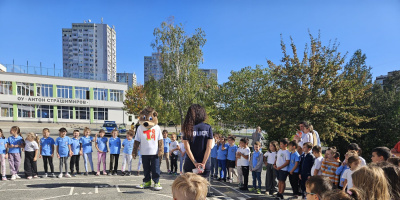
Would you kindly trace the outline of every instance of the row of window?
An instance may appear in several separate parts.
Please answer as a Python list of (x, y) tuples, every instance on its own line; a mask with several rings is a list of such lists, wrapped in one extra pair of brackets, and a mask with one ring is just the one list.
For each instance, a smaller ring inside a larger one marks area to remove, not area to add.
[[(34, 83), (25, 83), (17, 82), (17, 95), (26, 96), (34, 96)], [(44, 97), (53, 97), (53, 84), (37, 84), (36, 86), (37, 96)], [(72, 86), (57, 85), (57, 98), (72, 98)], [(75, 99), (90, 99), (90, 93), (88, 87), (75, 87)], [(107, 101), (108, 99), (108, 89), (98, 88), (94, 88), (94, 100), (98, 100)], [(12, 82), (8, 81), (0, 81), (0, 94), (12, 95)], [(114, 101), (121, 102), (123, 101), (123, 90), (116, 90), (110, 89), (110, 101)]]
[[(35, 118), (35, 106), (27, 104), (18, 104), (18, 118)], [(54, 107), (47, 105), (37, 105), (37, 118), (50, 119), (54, 118)], [(59, 119), (73, 119), (73, 107), (69, 106), (57, 106), (58, 116)], [(86, 107), (75, 107), (76, 119), (86, 120), (90, 120), (90, 108)], [(0, 117), (13, 117), (13, 104), (0, 104)], [(108, 108), (94, 108), (94, 120), (108, 120)]]

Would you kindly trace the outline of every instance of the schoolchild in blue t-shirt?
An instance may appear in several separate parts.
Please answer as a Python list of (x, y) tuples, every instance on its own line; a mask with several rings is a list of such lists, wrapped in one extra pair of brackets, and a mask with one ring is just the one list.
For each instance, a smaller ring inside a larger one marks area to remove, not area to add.
[(218, 146), (217, 156), (219, 171), (220, 169), (220, 176), (218, 179), (218, 181), (222, 181), (226, 182), (227, 175), (226, 174), (226, 163), (229, 146), (229, 145), (225, 143), (225, 137), (223, 136), (221, 137), (220, 138), (220, 142)]
[(48, 128), (44, 128), (42, 132), (43, 133), (43, 137), (40, 140), (40, 153), (39, 158), (43, 158), (44, 168), (45, 173), (43, 177), (44, 178), (46, 178), (48, 175), (48, 165), (50, 166), (51, 174), (52, 177), (55, 177), (54, 170), (53, 160), (54, 152), (54, 148), (55, 142), (53, 138), (49, 137), (50, 136), (50, 132)]
[(84, 136), (80, 138), (81, 150), (83, 157), (84, 157), (85, 173), (84, 175), (88, 176), (88, 169), (87, 164), (89, 161), (92, 170), (92, 174), (95, 175), (96, 173), (94, 170), (93, 166), (92, 155), (92, 142), (95, 142), (96, 138), (93, 138), (91, 135), (90, 137), (91, 131), (88, 127), (85, 127), (84, 132)]
[(117, 175), (118, 166), (118, 162), (121, 148), (121, 141), (119, 137), (118, 136), (118, 130), (114, 129), (111, 134), (112, 136), (109, 140), (110, 159), (110, 163), (108, 176), (109, 175)]
[(234, 174), (237, 178), (237, 172), (235, 171), (236, 165), (236, 153), (238, 149), (238, 147), (235, 143), (235, 138), (234, 136), (230, 136), (228, 137), (228, 141), (229, 147), (227, 157), (227, 167), (229, 172), (229, 176), (226, 178), (228, 178), (230, 183), (233, 183), (233, 176)]
[(167, 130), (163, 130), (162, 134), (163, 136), (164, 150), (164, 154), (163, 156), (159, 158), (160, 165), (160, 169), (161, 168), (163, 157), (165, 158), (167, 167), (168, 173), (170, 173), (169, 158), (170, 160), (169, 152), (169, 148), (171, 141), (171, 140), (168, 136), (168, 132)]
[(11, 180), (15, 180), (16, 178), (20, 178), (18, 175), (19, 170), (19, 166), (21, 162), (21, 150), (24, 146), (24, 142), (23, 138), (19, 135), (20, 131), (19, 127), (17, 126), (13, 126), (10, 130), (11, 135), (7, 140), (8, 156), (9, 156), (8, 160), (9, 160), (11, 176)]
[(62, 178), (63, 176), (63, 166), (65, 166), (65, 177), (69, 178), (71, 177), (69, 173), (68, 172), (68, 157), (71, 156), (72, 156), (71, 145), (72, 141), (70, 140), (72, 139), (67, 136), (66, 137), (67, 131), (65, 128), (60, 128), (59, 131), (59, 136), (56, 140), (55, 143), (57, 156), (60, 160), (59, 165), (60, 173), (58, 177), (58, 178)]
[(290, 184), (291, 184), (294, 197), (295, 198), (302, 194), (300, 193), (299, 192), (299, 169), (300, 155), (297, 151), (298, 145), (295, 140), (288, 143), (288, 148), (290, 152), (290, 161), (288, 166), (289, 178)]
[(214, 134), (214, 139), (215, 143), (213, 148), (211, 150), (211, 177), (213, 177), (215, 179), (219, 178), (218, 177), (218, 167), (217, 154), (218, 150), (219, 134)]
[(4, 135), (2, 130), (0, 128), (0, 156), (1, 168), (2, 180), (5, 181), (7, 180), (6, 175), (6, 165), (7, 153), (6, 154), (7, 146), (7, 139), (5, 139)]
[[(71, 144), (72, 156), (70, 162), (70, 168), (72, 176), (76, 177), (76, 174), (80, 174), (79, 169), (80, 151), (80, 141), (79, 134), (80, 134), (79, 130), (74, 130), (73, 134), (73, 138), (71, 140)], [(75, 165), (76, 173), (74, 173), (74, 172), (74, 167)]]

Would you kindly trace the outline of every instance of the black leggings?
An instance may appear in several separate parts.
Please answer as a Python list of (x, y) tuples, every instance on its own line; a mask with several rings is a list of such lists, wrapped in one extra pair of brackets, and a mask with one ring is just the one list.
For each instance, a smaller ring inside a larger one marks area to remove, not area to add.
[(244, 187), (246, 187), (247, 189), (248, 185), (249, 170), (249, 166), (241, 166), (243, 175), (244, 177), (244, 184), (243, 182)]
[(79, 165), (80, 155), (74, 155), (71, 157), (70, 164), (70, 169), (72, 174), (74, 171), (74, 166), (75, 164), (76, 172), (79, 173)]
[(110, 154), (110, 162), (109, 169), (110, 173), (117, 173), (118, 167), (119, 154)]
[(45, 173), (48, 173), (48, 168), (47, 164), (49, 163), (51, 171), (51, 173), (55, 173), (54, 172), (53, 157), (51, 156), (43, 156), (44, 169)]
[(177, 171), (177, 167), (178, 155), (176, 155), (173, 153), (172, 153), (170, 158), (171, 168), (171, 172), (176, 173)]

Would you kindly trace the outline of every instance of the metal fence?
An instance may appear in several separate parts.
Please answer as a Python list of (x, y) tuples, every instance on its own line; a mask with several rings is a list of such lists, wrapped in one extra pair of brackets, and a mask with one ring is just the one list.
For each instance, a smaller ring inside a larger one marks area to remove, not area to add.
[(6, 67), (7, 72), (18, 73), (29, 74), (42, 75), (49, 76), (53, 76), (62, 77), (63, 75), (63, 70), (61, 69), (57, 69), (56, 70), (55, 65), (51, 68), (48, 67), (36, 66), (22, 65), (8, 64), (4, 64), (2, 65)]

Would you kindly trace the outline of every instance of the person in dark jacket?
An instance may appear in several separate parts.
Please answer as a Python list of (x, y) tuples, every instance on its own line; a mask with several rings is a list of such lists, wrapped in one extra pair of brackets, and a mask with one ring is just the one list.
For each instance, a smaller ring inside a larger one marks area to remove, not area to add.
[(314, 163), (314, 157), (310, 152), (313, 146), (313, 144), (309, 142), (303, 144), (303, 149), (304, 155), (302, 155), (302, 159), (300, 162), (300, 174), (299, 176), (300, 180), (300, 184), (303, 196), (303, 198), (305, 198), (306, 184), (306, 182), (311, 175), (311, 170)]

